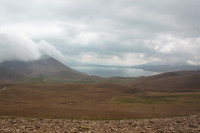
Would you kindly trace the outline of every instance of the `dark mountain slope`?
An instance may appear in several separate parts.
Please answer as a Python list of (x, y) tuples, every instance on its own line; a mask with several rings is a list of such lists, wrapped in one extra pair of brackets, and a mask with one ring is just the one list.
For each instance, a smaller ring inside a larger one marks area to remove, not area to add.
[(51, 57), (47, 57), (39, 60), (26, 62), (20, 61), (6, 61), (2, 63), (0, 63), (0, 66), (5, 68), (8, 70), (18, 73), (27, 77), (27, 78), (42, 77), (50, 77), (63, 78), (72, 79), (70, 78), (77, 79), (85, 79), (90, 78), (90, 76), (80, 72), (78, 72), (72, 69), (58, 61)]
[(1, 66), (0, 67), (0, 81), (4, 80), (2, 81), (9, 81), (7, 80), (11, 81), (14, 80), (18, 80), (18, 81), (23, 79), (24, 77), (24, 76), (11, 70), (9, 70)]

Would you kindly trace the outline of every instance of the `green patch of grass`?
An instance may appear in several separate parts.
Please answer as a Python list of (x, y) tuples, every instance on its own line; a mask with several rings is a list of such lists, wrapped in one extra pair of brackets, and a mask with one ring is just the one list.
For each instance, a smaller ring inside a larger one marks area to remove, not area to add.
[(134, 103), (151, 104), (170, 104), (177, 103), (175, 104), (180, 103), (189, 104), (193, 103), (191, 104), (196, 104), (200, 103), (200, 93), (181, 93), (183, 94), (179, 93), (175, 94), (171, 93), (173, 94), (161, 95), (163, 94), (157, 95), (153, 95), (149, 96), (151, 95), (143, 96), (134, 96), (136, 95), (132, 96), (122, 97), (115, 98), (115, 100), (113, 101), (120, 103)]
[(164, 104), (173, 103), (177, 101), (175, 100), (169, 99), (161, 97), (157, 97), (141, 96), (136, 96), (132, 97), (122, 98), (116, 100), (117, 102), (122, 104), (125, 103), (135, 103), (150, 104), (162, 104), (160, 103)]

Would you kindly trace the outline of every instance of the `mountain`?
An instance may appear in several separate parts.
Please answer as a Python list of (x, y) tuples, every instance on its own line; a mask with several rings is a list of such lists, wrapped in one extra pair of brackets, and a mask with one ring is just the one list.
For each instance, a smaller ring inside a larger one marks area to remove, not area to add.
[(18, 80), (18, 81), (23, 79), (24, 77), (24, 76), (11, 70), (5, 68), (1, 66), (0, 67), (0, 81), (3, 81), (1, 80), (6, 81), (13, 81)]
[[(23, 76), (27, 78), (39, 78), (54, 79), (52, 78), (61, 79), (84, 79), (91, 78), (90, 76), (80, 72), (74, 70), (63, 64), (55, 59), (51, 57), (47, 57), (34, 61), (30, 61), (26, 62), (20, 61), (7, 61), (0, 63), (0, 65), (2, 72), (0, 73), (0, 77), (5, 78), (10, 76), (4, 76), (7, 75), (17, 75), (13, 77), (18, 77), (19, 75)], [(4, 74), (2, 73), (4, 70)]]
[(185, 64), (187, 65), (158, 65), (144, 64), (145, 65), (132, 66), (132, 68), (141, 69), (148, 71), (161, 72), (170, 72), (175, 71), (190, 70), (200, 70), (200, 66), (189, 65)]

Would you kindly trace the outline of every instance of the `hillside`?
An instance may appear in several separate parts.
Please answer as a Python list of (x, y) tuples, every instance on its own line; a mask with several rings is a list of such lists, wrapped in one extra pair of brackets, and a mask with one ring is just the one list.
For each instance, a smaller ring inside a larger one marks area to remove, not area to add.
[(161, 72), (169, 72), (176, 71), (180, 71), (185, 70), (183, 71), (194, 70), (200, 70), (200, 65), (194, 66), (196, 65), (187, 65), (189, 64), (181, 65), (157, 65), (143, 64), (145, 65), (132, 66), (132, 68), (141, 69), (148, 71)]
[[(78, 81), (68, 83), (66, 82), (62, 83), (40, 84), (43, 82), (37, 82), (36, 84), (22, 83), (7, 83), (1, 82), (0, 87), (0, 115), (7, 116), (37, 117), (48, 118), (57, 118), (80, 119), (127, 119), (161, 117), (177, 116), (189, 114), (200, 113), (200, 71), (179, 71), (175, 72), (165, 73), (149, 77), (133, 78), (111, 78), (95, 79), (94, 82), (84, 83)], [(62, 79), (62, 77), (70, 79), (76, 78), (81, 79), (77, 76), (82, 76), (87, 79), (91, 77), (75, 71), (69, 68), (50, 58), (45, 60), (37, 61), (38, 66), (40, 65), (39, 69), (41, 73), (43, 71), (47, 73), (46, 80), (47, 80), (54, 75)], [(33, 71), (29, 75), (36, 73), (34, 67), (28, 67), (27, 62), (24, 69), (28, 69)], [(53, 73), (48, 72), (48, 70), (44, 70), (46, 63), (49, 69), (55, 70), (52, 68), (59, 68)], [(5, 73), (10, 73), (14, 77), (10, 70), (6, 69)], [(28, 78), (28, 74), (23, 74), (27, 76)]]
[(0, 67), (0, 81), (19, 81), (23, 79), (25, 77), (23, 75), (15, 72), (11, 70), (9, 70), (1, 66)]
[(184, 71), (170, 72), (157, 75), (144, 78), (138, 81), (140, 82), (134, 86), (141, 88), (146, 91), (155, 91), (172, 92), (182, 92), (187, 91), (191, 92), (192, 91), (200, 91), (200, 71), (198, 70), (194, 71)]
[[(17, 73), (26, 77), (27, 78), (44, 78), (49, 79), (56, 78), (57, 80), (62, 79), (85, 79), (90, 78), (90, 76), (80, 72), (78, 72), (74, 70), (63, 64), (55, 59), (51, 57), (47, 57), (39, 60), (33, 61), (24, 62), (22, 61), (7, 61), (0, 63), (0, 66), (5, 69), (7, 70), (3, 72), (6, 73), (3, 75), (12, 75), (11, 73)], [(2, 80), (3, 78), (3, 76), (1, 74)], [(18, 76), (16, 74), (14, 75)], [(4, 77), (6, 78), (5, 76)]]

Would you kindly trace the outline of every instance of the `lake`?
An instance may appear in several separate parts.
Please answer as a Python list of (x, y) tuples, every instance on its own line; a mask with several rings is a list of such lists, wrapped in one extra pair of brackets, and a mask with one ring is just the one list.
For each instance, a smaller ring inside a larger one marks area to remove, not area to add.
[(85, 67), (85, 66), (83, 67), (78, 66), (74, 67), (71, 67), (74, 69), (80, 72), (87, 73), (85, 74), (98, 76), (105, 77), (132, 77), (149, 76), (158, 74), (160, 73), (150, 71), (146, 71), (141, 69), (128, 68), (124, 67), (125, 68), (121, 67), (92, 67), (94, 66), (90, 67)]

